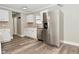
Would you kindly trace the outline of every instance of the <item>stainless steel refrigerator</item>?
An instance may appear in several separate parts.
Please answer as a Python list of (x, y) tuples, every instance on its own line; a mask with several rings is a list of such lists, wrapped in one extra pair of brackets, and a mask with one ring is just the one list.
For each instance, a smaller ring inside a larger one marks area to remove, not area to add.
[(59, 9), (52, 9), (48, 10), (46, 12), (42, 12), (43, 25), (42, 38), (43, 42), (45, 42), (47, 44), (55, 46), (60, 47), (61, 43), (63, 40), (63, 34), (64, 36), (63, 31), (63, 16), (64, 16), (61, 10)]

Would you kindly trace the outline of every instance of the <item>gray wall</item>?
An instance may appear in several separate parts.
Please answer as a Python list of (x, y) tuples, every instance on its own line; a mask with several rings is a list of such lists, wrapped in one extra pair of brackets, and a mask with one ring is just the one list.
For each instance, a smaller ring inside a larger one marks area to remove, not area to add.
[(68, 5), (63, 5), (63, 7), (61, 7), (62, 12), (63, 10), (64, 16), (64, 40), (70, 42), (74, 42), (79, 43), (79, 4), (68, 4), (70, 5), (66, 4)]

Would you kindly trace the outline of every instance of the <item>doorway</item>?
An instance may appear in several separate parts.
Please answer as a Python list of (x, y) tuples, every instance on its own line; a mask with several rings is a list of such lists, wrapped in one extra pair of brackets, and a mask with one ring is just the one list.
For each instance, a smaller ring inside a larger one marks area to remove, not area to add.
[(21, 16), (20, 18), (20, 13), (14, 12), (12, 12), (13, 24), (13, 35), (17, 35), (20, 34), (18, 33), (22, 31), (20, 31), (21, 29), (21, 18), (20, 20)]

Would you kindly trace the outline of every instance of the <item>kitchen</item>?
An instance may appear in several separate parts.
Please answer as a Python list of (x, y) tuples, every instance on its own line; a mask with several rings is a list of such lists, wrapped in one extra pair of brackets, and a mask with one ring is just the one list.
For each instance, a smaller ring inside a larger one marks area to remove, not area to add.
[[(11, 5), (7, 4), (0, 4), (0, 31), (1, 46), (2, 54), (30, 54), (28, 53), (32, 54), (35, 53), (33, 54), (38, 54), (42, 53), (41, 54), (45, 53), (46, 54), (51, 53), (55, 54), (55, 53), (59, 54), (61, 53), (65, 53), (69, 52), (67, 50), (67, 49), (71, 49), (68, 47), (72, 47), (72, 48), (75, 47), (70, 45), (64, 44), (64, 14), (62, 9), (62, 5), (60, 4), (39, 4), (35, 5), (34, 3), (34, 5), (30, 4), (9, 4)], [(64, 50), (67, 52), (64, 52), (65, 51), (61, 49), (64, 49), (64, 46), (68, 48)], [(70, 52), (71, 54), (72, 52), (72, 51)]]

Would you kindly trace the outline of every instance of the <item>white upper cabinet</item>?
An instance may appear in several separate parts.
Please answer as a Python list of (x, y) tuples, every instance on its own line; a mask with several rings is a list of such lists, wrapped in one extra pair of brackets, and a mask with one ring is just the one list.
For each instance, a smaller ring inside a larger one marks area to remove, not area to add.
[(34, 15), (30, 14), (32, 15), (27, 15), (26, 20), (28, 22), (34, 22)]
[(42, 24), (41, 16), (37, 15), (35, 19), (36, 19), (36, 23), (38, 24)]
[(41, 18), (38, 14), (36, 17), (36, 20), (40, 20)]
[(4, 10), (0, 10), (0, 21), (9, 21), (9, 11)]

